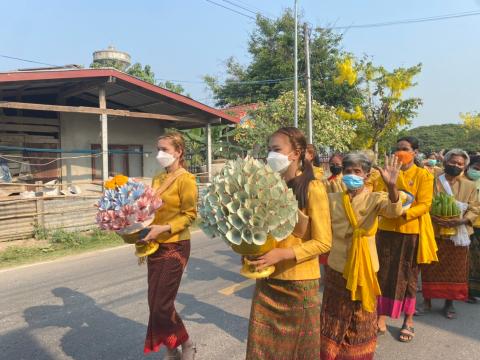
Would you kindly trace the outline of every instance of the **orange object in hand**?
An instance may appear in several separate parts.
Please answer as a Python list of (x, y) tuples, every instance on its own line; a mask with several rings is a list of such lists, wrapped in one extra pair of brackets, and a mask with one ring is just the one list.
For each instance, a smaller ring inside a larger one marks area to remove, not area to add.
[(403, 165), (406, 165), (411, 163), (414, 157), (414, 154), (410, 152), (406, 151), (396, 151), (395, 154), (399, 160)]

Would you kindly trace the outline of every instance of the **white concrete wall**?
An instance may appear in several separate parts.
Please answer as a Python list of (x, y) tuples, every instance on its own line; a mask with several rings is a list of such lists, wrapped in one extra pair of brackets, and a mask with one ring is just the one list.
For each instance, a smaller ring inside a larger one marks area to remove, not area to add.
[[(166, 124), (158, 120), (147, 119), (108, 117), (108, 138), (109, 144), (124, 145), (143, 145), (143, 151), (152, 153), (143, 157), (143, 177), (152, 177), (159, 169), (155, 158), (156, 154), (156, 138), (163, 133), (163, 126)], [(62, 113), (60, 119), (60, 123), (61, 149), (91, 149), (91, 144), (101, 144), (101, 129), (99, 115), (80, 114)], [(63, 182), (83, 182), (92, 180), (92, 162), (90, 158), (62, 160), (62, 174)], [(63, 156), (75, 156), (75, 154), (63, 154)]]

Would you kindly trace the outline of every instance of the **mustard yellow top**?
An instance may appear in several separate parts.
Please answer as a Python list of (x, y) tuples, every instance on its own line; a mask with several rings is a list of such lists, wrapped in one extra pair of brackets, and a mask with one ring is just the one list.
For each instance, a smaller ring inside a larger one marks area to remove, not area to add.
[[(480, 178), (479, 180), (475, 181), (476, 187), (477, 196), (477, 200), (480, 204)], [(475, 222), (473, 226), (476, 228), (480, 228), (480, 215)]]
[(309, 229), (306, 235), (306, 239), (299, 238), (291, 234), (285, 239), (276, 244), (276, 248), (293, 248), (295, 255), (295, 259), (283, 261), (275, 265), (276, 269), (271, 278), (283, 280), (310, 280), (320, 278), (320, 272), (318, 256), (329, 251), (332, 243), (332, 239), (330, 215), (327, 193), (325, 187), (321, 181), (317, 180), (312, 180), (309, 185), (307, 209), (301, 209), (309, 218)]
[(342, 192), (346, 191), (346, 187), (342, 180), (343, 176), (344, 175), (340, 174), (335, 177), (331, 177), (323, 180), (323, 183), (326, 189), (327, 193), (331, 193)]
[[(197, 206), (198, 192), (194, 175), (187, 172), (178, 177), (160, 196), (164, 204), (157, 210), (153, 224), (158, 225), (164, 225), (169, 224), (171, 227), (171, 232), (161, 234), (156, 240), (160, 243), (171, 243), (190, 239), (190, 234), (189, 227), (197, 216)], [(160, 173), (153, 178), (152, 185), (153, 189), (158, 189), (167, 176), (167, 173)]]
[(320, 167), (313, 166), (313, 168), (315, 179), (320, 180), (322, 180), (324, 175), (324, 170)]
[[(372, 234), (368, 237), (368, 245), (373, 268), (376, 273), (379, 269), (379, 263), (376, 246), (375, 235), (378, 224), (378, 215), (390, 218), (396, 218), (402, 214), (402, 203), (400, 199), (397, 203), (391, 203), (386, 192), (370, 192), (366, 187), (363, 191), (352, 198), (351, 203), (359, 227)], [(333, 240), (328, 260), (328, 266), (338, 272), (343, 273), (347, 259), (349, 250), (351, 248), (354, 228), (348, 218), (343, 201), (343, 193), (333, 193), (328, 195), (329, 198)]]
[(380, 184), (382, 181), (380, 172), (377, 169), (373, 168), (372, 169), (368, 177), (365, 181), (364, 183), (366, 188), (371, 192), (380, 191), (377, 189), (379, 189), (381, 185)]
[[(419, 218), (430, 211), (433, 195), (433, 183), (434, 177), (425, 169), (413, 165), (408, 170), (400, 172), (397, 182), (397, 186), (399, 190), (405, 190), (412, 194), (415, 198), (410, 208), (406, 211), (404, 216), (392, 220), (381, 216), (378, 229), (406, 234), (420, 234), (420, 229)], [(386, 189), (382, 179), (380, 182), (383, 191)]]

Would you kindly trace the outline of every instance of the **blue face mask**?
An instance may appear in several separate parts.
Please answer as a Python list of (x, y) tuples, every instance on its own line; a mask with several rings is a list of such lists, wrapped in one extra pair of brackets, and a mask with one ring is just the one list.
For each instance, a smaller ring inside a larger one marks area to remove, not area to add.
[(480, 178), (480, 170), (477, 170), (473, 168), (469, 168), (467, 172), (467, 176), (471, 179), (475, 181), (479, 180)]
[(437, 160), (435, 159), (428, 159), (427, 164), (427, 165), (432, 167), (436, 165), (437, 164)]
[(343, 182), (349, 190), (355, 190), (359, 189), (364, 186), (364, 180), (362, 177), (352, 174), (347, 174), (349, 175), (344, 175), (342, 179)]

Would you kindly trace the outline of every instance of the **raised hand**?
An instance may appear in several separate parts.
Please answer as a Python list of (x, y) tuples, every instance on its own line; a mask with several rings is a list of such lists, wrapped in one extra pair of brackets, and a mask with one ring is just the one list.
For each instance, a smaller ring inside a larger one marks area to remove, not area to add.
[(377, 167), (376, 168), (380, 173), (384, 182), (388, 186), (392, 186), (396, 185), (397, 180), (402, 166), (402, 164), (396, 155), (392, 155), (390, 156), (385, 156), (385, 162), (383, 168)]

